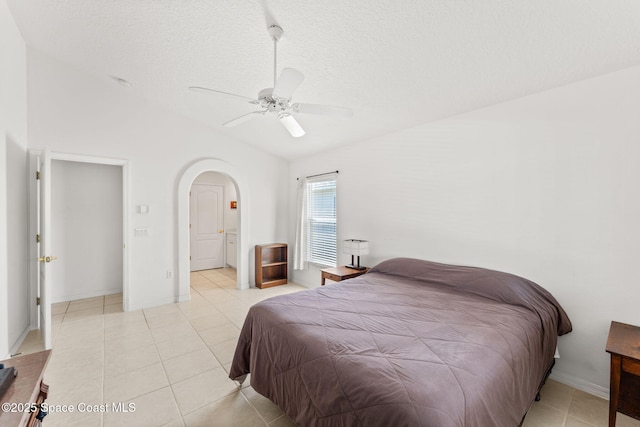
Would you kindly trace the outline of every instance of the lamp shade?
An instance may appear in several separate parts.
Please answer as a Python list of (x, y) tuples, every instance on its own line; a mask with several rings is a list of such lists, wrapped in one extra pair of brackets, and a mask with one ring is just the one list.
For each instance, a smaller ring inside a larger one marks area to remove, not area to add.
[(365, 255), (369, 253), (368, 242), (369, 241), (363, 240), (352, 239), (348, 239), (343, 241), (343, 253), (344, 253), (356, 256)]

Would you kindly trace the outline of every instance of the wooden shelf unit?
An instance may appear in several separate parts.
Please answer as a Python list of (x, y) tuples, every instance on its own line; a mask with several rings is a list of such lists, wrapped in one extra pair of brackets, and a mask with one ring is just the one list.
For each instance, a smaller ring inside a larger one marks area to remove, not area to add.
[(288, 267), (288, 246), (284, 243), (274, 243), (272, 244), (256, 245), (255, 250), (255, 268), (256, 286), (261, 289), (281, 285), (287, 283)]

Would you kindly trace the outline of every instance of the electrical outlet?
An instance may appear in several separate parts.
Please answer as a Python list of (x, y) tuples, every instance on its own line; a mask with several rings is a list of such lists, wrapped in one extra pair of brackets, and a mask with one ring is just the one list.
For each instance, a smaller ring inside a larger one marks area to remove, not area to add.
[(166, 277), (167, 279), (171, 279), (173, 276), (173, 272), (169, 270), (166, 273)]

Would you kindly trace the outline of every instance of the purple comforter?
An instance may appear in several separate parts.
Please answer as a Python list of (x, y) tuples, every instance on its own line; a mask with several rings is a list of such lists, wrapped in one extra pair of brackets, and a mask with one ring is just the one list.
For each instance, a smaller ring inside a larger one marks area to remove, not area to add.
[(363, 276), (324, 287), (269, 299), (255, 305), (249, 311), (239, 339), (230, 373), (231, 379), (242, 379), (250, 372), (250, 383), (256, 391), (272, 400), (300, 426), (499, 426), (512, 427), (520, 424), (552, 362), (558, 336), (571, 331), (571, 323), (557, 301), (544, 289), (532, 282), (510, 274), (477, 268), (446, 265), (413, 259), (399, 258), (383, 262)]

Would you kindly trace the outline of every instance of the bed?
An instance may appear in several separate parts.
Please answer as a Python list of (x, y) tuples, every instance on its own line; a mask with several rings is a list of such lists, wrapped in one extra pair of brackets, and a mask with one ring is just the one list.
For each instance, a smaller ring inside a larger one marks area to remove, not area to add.
[(405, 258), (396, 258), (382, 262), (362, 276), (323, 287), (271, 298), (254, 305), (249, 311), (241, 332), (230, 371), (230, 378), (242, 382), (249, 373), (251, 387), (275, 403), (300, 426), (499, 426), (512, 427), (520, 425), (553, 364), (557, 337), (572, 331), (571, 322), (562, 308), (550, 293), (535, 283), (514, 275), (480, 268), (456, 266)]

